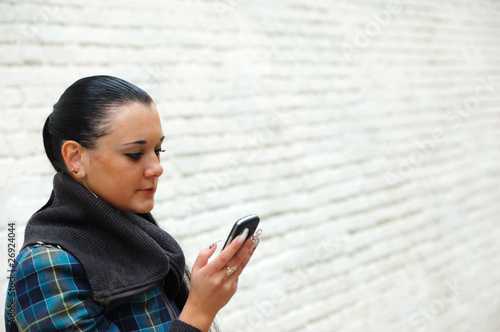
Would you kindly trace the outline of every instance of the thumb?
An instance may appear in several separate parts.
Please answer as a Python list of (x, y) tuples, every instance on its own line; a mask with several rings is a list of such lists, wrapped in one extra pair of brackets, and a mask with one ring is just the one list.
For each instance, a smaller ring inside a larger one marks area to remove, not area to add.
[(204, 249), (200, 252), (193, 265), (192, 270), (193, 273), (199, 270), (205, 266), (207, 265), (209, 259), (214, 253), (217, 247), (217, 243), (212, 243), (209, 247)]

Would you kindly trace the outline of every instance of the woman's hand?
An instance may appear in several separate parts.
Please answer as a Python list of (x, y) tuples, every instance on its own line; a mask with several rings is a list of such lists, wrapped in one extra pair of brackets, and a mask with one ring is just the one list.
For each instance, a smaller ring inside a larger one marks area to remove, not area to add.
[(212, 261), (209, 264), (208, 261), (215, 251), (217, 246), (213, 244), (208, 248), (200, 252), (193, 266), (190, 283), (190, 290), (188, 299), (180, 315), (179, 319), (203, 331), (208, 331), (218, 311), (227, 304), (235, 293), (237, 288), (238, 279), (240, 275), (249, 261), (255, 249), (258, 242), (254, 243), (251, 239), (246, 239), (247, 235), (243, 233), (234, 240)]

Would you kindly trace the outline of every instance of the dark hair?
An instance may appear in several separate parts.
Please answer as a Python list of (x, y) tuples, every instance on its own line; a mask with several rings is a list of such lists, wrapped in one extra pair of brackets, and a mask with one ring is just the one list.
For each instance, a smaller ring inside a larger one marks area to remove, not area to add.
[(107, 134), (111, 118), (111, 113), (117, 107), (130, 102), (137, 102), (149, 105), (153, 102), (152, 98), (142, 89), (122, 79), (110, 76), (101, 75), (86, 77), (78, 80), (66, 89), (54, 106), (52, 113), (48, 116), (43, 129), (43, 139), (46, 154), (56, 171), (68, 172), (60, 150), (64, 142), (68, 140), (73, 140), (85, 147), (90, 149), (94, 148), (98, 138)]

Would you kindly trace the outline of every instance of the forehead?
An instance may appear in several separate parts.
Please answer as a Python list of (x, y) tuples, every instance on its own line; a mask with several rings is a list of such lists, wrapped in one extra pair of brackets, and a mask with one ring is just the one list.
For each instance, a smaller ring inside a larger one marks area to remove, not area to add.
[(102, 139), (118, 143), (122, 141), (145, 140), (158, 135), (163, 136), (160, 118), (157, 110), (154, 104), (146, 105), (142, 103), (134, 102), (115, 107), (111, 113), (108, 134), (102, 137)]

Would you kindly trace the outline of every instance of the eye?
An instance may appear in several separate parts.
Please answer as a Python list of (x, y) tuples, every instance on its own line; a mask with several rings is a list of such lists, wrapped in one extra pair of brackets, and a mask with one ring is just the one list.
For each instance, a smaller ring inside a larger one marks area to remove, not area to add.
[(155, 153), (158, 157), (161, 152), (165, 152), (165, 150), (161, 148), (157, 149), (155, 149)]
[(140, 152), (138, 153), (132, 153), (124, 154), (128, 157), (131, 158), (131, 159), (136, 161), (140, 159), (143, 154), (144, 156), (144, 153)]

